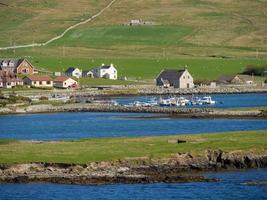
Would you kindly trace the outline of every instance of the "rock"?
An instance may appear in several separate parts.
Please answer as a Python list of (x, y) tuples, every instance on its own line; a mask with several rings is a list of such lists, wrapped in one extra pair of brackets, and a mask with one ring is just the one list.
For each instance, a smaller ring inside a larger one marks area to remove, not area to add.
[(168, 140), (168, 143), (173, 143), (171, 144), (180, 143), (186, 143), (186, 141), (185, 140), (175, 139), (171, 139), (173, 140)]
[(206, 152), (206, 156), (194, 156), (189, 153), (178, 153), (170, 158), (159, 159), (139, 158), (142, 160), (125, 160), (109, 162), (93, 162), (86, 165), (82, 165), (53, 163), (36, 163), (13, 165), (0, 165), (0, 182), (10, 183), (31, 182), (46, 182), (70, 184), (101, 184), (124, 183), (144, 183), (167, 182), (178, 182), (201, 181), (213, 181), (194, 174), (195, 173), (204, 170), (210, 170), (249, 168), (267, 166), (267, 152), (261, 154), (257, 154), (250, 152), (235, 151), (233, 152), (224, 152), (221, 150), (210, 150)]

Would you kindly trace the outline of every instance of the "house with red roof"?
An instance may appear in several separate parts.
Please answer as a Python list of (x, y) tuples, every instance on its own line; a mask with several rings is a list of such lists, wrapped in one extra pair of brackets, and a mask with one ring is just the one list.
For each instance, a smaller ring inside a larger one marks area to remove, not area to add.
[(54, 87), (61, 88), (77, 88), (78, 86), (78, 82), (75, 80), (69, 77), (65, 76), (60, 76), (56, 77), (53, 81)]
[(50, 76), (46, 75), (32, 75), (25, 77), (23, 80), (24, 84), (29, 85), (32, 87), (45, 88), (53, 87), (53, 80)]

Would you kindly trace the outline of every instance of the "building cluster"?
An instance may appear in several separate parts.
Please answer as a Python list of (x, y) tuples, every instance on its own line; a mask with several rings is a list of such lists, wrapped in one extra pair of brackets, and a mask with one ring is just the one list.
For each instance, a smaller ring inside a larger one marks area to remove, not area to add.
[(130, 20), (127, 24), (127, 25), (131, 26), (135, 26), (150, 25), (155, 25), (155, 23), (150, 21), (144, 21), (140, 19), (134, 19)]
[[(117, 70), (113, 64), (107, 65), (103, 64), (90, 70), (82, 70), (78, 68), (72, 67), (68, 68), (62, 76), (61, 73), (56, 73), (54, 78), (48, 75), (39, 74), (35, 70), (33, 66), (28, 60), (23, 58), (24, 59), (0, 59), (0, 88), (12, 88), (18, 86), (27, 85), (31, 87), (44, 88), (49, 88), (53, 87), (60, 88), (77, 88), (80, 86), (76, 80), (83, 77), (98, 78), (102, 78), (114, 80), (118, 78), (117, 74)], [(176, 88), (191, 88), (195, 87), (194, 80), (192, 76), (187, 69), (163, 69), (156, 78), (156, 85), (165, 88), (173, 87)], [(232, 76), (221, 76), (217, 81), (212, 83), (219, 84), (227, 84), (250, 85), (254, 84), (253, 77), (248, 75), (237, 74)], [(23, 76), (23, 79), (19, 78)]]
[[(178, 88), (192, 88), (195, 86), (193, 77), (192, 76), (187, 69), (177, 70), (179, 69), (165, 69), (160, 72), (156, 79), (156, 85), (162, 87), (167, 88), (171, 87)], [(224, 75), (218, 78), (218, 80), (212, 81), (209, 82), (209, 84), (205, 83), (196, 83), (200, 86), (206, 86), (214, 88), (217, 85), (226, 85), (224, 84), (233, 85), (254, 85), (255, 83), (252, 76), (240, 74), (236, 74), (238, 75)]]
[(18, 76), (21, 74), (26, 75), (34, 74), (34, 69), (30, 62), (25, 59), (1, 59), (0, 62), (0, 88), (12, 88), (18, 86), (20, 86), (24, 84), (22, 79)]
[(117, 71), (113, 64), (107, 65), (102, 64), (102, 66), (96, 67), (91, 70), (82, 71), (78, 68), (70, 67), (61, 76), (61, 73), (55, 74), (55, 77), (53, 79), (50, 75), (39, 74), (38, 71), (35, 71), (33, 66), (28, 60), (23, 58), (24, 59), (0, 59), (0, 88), (12, 88), (18, 86), (27, 85), (31, 87), (42, 88), (50, 88), (54, 87), (59, 88), (74, 88), (74, 89), (79, 87), (78, 83), (75, 78), (87, 77), (96, 78), (103, 78), (115, 80), (117, 79)]
[(96, 67), (91, 70), (84, 70), (84, 71), (78, 68), (71, 67), (69, 68), (65, 71), (65, 75), (70, 76), (72, 76), (78, 78), (85, 77), (98, 78), (102, 78), (114, 80), (117, 80), (117, 70), (114, 66), (113, 64), (107, 65), (103, 64), (100, 66)]

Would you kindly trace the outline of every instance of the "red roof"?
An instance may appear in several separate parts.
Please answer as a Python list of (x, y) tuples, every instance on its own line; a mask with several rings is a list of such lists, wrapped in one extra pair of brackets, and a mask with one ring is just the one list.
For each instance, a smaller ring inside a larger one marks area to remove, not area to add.
[(28, 78), (32, 81), (52, 81), (52, 78), (50, 76), (46, 75), (31, 75), (26, 78)]
[(55, 82), (63, 82), (71, 78), (67, 77), (68, 76), (59, 76), (55, 78), (54, 81)]

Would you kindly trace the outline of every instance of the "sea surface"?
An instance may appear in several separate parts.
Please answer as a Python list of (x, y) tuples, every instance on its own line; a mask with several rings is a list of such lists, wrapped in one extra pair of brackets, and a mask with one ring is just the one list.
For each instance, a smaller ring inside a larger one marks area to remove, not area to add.
[(177, 183), (169, 184), (165, 183), (149, 184), (121, 184), (97, 186), (75, 185), (68, 185), (46, 184), (39, 183), (23, 184), (0, 184), (0, 199), (3, 200), (74, 200), (87, 200), (91, 199), (104, 200), (122, 200), (126, 199), (143, 200), (174, 200), (178, 199), (195, 200), (237, 200), (241, 199), (248, 200), (267, 200), (267, 185), (245, 185), (244, 182), (249, 181), (263, 181), (267, 180), (267, 169), (259, 169), (257, 170), (211, 173), (206, 174), (207, 176), (220, 179), (220, 182), (202, 183)]
[[(211, 96), (213, 101), (214, 99), (217, 103), (213, 105), (188, 106), (186, 107), (200, 107), (221, 108), (228, 108), (249, 107), (254, 107), (267, 106), (267, 93), (252, 93), (248, 94), (226, 94), (208, 95)], [(129, 97), (121, 97), (113, 98), (113, 100), (116, 100), (119, 104), (124, 105), (131, 103), (135, 101), (146, 102), (154, 98), (158, 99), (160, 96), (131, 96)], [(190, 95), (181, 95), (191, 100), (192, 96)], [(196, 97), (202, 97), (205, 95), (193, 95)], [(162, 98), (166, 98), (169, 96), (161, 96)]]
[(60, 113), (16, 115), (0, 116), (0, 138), (11, 139), (36, 140), (52, 140), (75, 139), (85, 138), (108, 137), (144, 136), (154, 136), (176, 134), (185, 134), (208, 133), (231, 131), (262, 130), (267, 130), (267, 120), (217, 119), (178, 119), (165, 117), (144, 119), (143, 116), (158, 116), (154, 114), (126, 113), (110, 113), (88, 112), (79, 112), (77, 113)]

